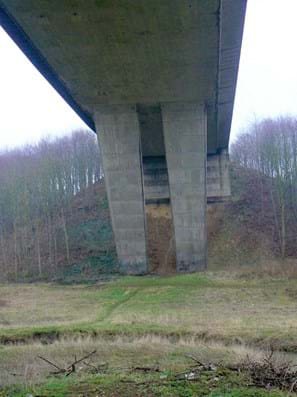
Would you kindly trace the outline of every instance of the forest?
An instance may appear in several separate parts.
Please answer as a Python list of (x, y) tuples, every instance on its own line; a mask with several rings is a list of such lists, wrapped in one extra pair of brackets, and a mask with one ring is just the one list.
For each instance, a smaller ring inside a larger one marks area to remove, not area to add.
[(35, 275), (42, 276), (56, 273), (60, 255), (68, 264), (70, 260), (69, 239), (67, 225), (67, 219), (70, 215), (70, 205), (72, 198), (82, 192), (86, 192), (88, 188), (101, 180), (103, 176), (100, 161), (99, 149), (95, 134), (83, 131), (77, 131), (71, 135), (55, 139), (45, 139), (35, 145), (0, 153), (0, 262), (2, 277), (17, 281), (20, 275)]
[(266, 119), (259, 122), (255, 122), (250, 125), (245, 132), (240, 135), (231, 147), (231, 157), (233, 162), (241, 166), (242, 168), (256, 171), (260, 184), (260, 188), (257, 199), (261, 206), (261, 215), (263, 220), (266, 212), (264, 194), (264, 184), (269, 186), (270, 201), (273, 211), (274, 226), (277, 236), (280, 253), (282, 258), (286, 257), (288, 244), (296, 246), (297, 202), (297, 119), (289, 117), (281, 117), (276, 119)]
[[(114, 272), (116, 266), (115, 251), (110, 222), (99, 148), (96, 135), (86, 131), (75, 131), (71, 135), (54, 139), (44, 139), (38, 144), (0, 153), (0, 258), (1, 280), (14, 281), (63, 278), (63, 272), (91, 273)], [(221, 213), (221, 224), (226, 225), (209, 236), (209, 257), (218, 249), (218, 238), (233, 241), (235, 236), (242, 235), (242, 242), (232, 249), (244, 251), (248, 240), (246, 236), (246, 230), (252, 241), (248, 249), (256, 251), (253, 245), (258, 244), (258, 240), (270, 239), (269, 251), (279, 258), (296, 257), (297, 232), (297, 119), (289, 117), (276, 118), (253, 122), (231, 145), (231, 170), (233, 193), (230, 202), (224, 205), (226, 210)], [(228, 256), (225, 248), (219, 253), (220, 261), (227, 261)], [(232, 223), (233, 234), (228, 235), (229, 227), (226, 222)], [(257, 236), (260, 228), (261, 236)]]
[(193, 396), (259, 397), (296, 395), (296, 347), (297, 247), (296, 196), (297, 158), (296, 154), (297, 120), (289, 117), (252, 123), (231, 145), (231, 163), (230, 170), (232, 195), (226, 203), (208, 203), (208, 271), (190, 274), (150, 275), (146, 277), (119, 275), (99, 149), (95, 135), (85, 131), (75, 131), (72, 135), (57, 139), (47, 139), (33, 146), (0, 153), (0, 396), (139, 396)]

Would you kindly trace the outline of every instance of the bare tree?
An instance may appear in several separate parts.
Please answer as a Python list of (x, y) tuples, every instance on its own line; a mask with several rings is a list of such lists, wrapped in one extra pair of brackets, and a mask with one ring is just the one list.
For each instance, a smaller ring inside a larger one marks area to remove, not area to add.
[(297, 140), (297, 120), (290, 117), (280, 117), (276, 119), (267, 119), (253, 123), (240, 135), (231, 147), (231, 158), (243, 167), (253, 169), (258, 171), (260, 178), (265, 178), (270, 181), (270, 191), (272, 206), (274, 210), (275, 226), (278, 238), (281, 256), (285, 258), (288, 235), (287, 231), (288, 227), (289, 219), (288, 213), (292, 211), (297, 221), (297, 148), (296, 144)]

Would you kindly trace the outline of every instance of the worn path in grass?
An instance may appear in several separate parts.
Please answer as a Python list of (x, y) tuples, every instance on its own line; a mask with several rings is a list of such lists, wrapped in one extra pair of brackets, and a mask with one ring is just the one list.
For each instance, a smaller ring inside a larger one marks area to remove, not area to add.
[[(0, 396), (24, 396), (28, 394), (59, 397), (70, 396), (176, 396), (248, 397), (285, 396), (281, 391), (268, 391), (248, 387), (250, 380), (243, 374), (224, 373), (217, 379), (202, 377), (199, 382), (160, 382), (160, 374), (152, 375), (151, 381), (147, 375), (127, 372), (124, 368), (140, 365), (157, 366), (166, 377), (170, 372), (181, 371), (190, 366), (184, 354), (195, 353), (205, 362), (239, 363), (247, 354), (252, 357), (265, 354), (260, 349), (272, 343), (277, 349), (289, 352), (289, 358), (297, 361), (294, 353), (297, 349), (297, 281), (283, 277), (267, 278), (217, 272), (163, 278), (153, 277), (123, 277), (105, 284), (67, 286), (51, 284), (0, 285)], [(50, 368), (36, 357), (41, 354), (65, 367), (72, 362), (74, 354), (78, 357), (93, 349), (97, 350), (95, 363), (107, 362), (111, 368), (119, 368), (118, 372), (93, 375), (83, 372), (68, 377), (47, 378)]]
[(0, 340), (3, 344), (14, 341), (24, 341), (31, 338), (55, 339), (64, 335), (81, 334), (104, 335), (110, 337), (118, 335), (139, 335), (154, 334), (176, 337), (196, 336), (208, 340), (220, 340), (226, 342), (243, 342), (258, 344), (274, 342), (280, 350), (297, 351), (297, 281), (279, 277), (274, 279), (270, 278), (249, 279), (235, 274), (231, 275), (219, 272), (202, 274), (184, 275), (164, 278), (150, 277), (124, 277), (106, 284), (66, 286), (45, 284), (0, 285)]

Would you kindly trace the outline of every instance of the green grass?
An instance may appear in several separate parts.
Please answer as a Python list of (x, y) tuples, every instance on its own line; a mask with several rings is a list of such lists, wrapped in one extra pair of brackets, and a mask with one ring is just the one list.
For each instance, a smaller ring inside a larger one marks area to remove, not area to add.
[(244, 279), (220, 273), (207, 273), (169, 277), (124, 277), (112, 282), (96, 285), (61, 286), (48, 284), (20, 285), (0, 285), (1, 306), (0, 311), (0, 336), (2, 340), (53, 334), (59, 335), (76, 333), (119, 334), (141, 335), (149, 333), (164, 335), (201, 336), (218, 340), (231, 341), (235, 339), (256, 343), (272, 341), (287, 350), (294, 349), (294, 340), (297, 336), (296, 306), (297, 302), (297, 282), (286, 278), (268, 279)]
[[(188, 364), (184, 354), (193, 352), (207, 362), (240, 362), (247, 354), (254, 356), (259, 354), (258, 349), (272, 344), (278, 349), (289, 352), (296, 352), (297, 324), (296, 312), (297, 302), (297, 280), (284, 277), (253, 277), (237, 273), (209, 272), (201, 274), (182, 275), (171, 277), (122, 277), (113, 281), (91, 285), (23, 284), (0, 285), (0, 344), (0, 382), (8, 387), (0, 396), (24, 396), (28, 394), (48, 396), (89, 395), (128, 396), (187, 396), (208, 395), (213, 397), (254, 396), (284, 396), (278, 390), (273, 393), (247, 387), (244, 378), (226, 374), (217, 381), (202, 379), (197, 383), (166, 382), (162, 385), (157, 378), (147, 385), (144, 375), (111, 372), (99, 375), (78, 374), (69, 378), (45, 379), (50, 369), (35, 358), (40, 354), (64, 365), (73, 361), (73, 355), (82, 356), (84, 352), (96, 349), (98, 353), (96, 360), (108, 362), (111, 368), (139, 365), (157, 365), (164, 371), (182, 371)], [(6, 343), (23, 342), (14, 346)]]
[[(41, 386), (31, 387), (14, 387), (9, 389), (9, 397), (26, 397), (30, 394), (35, 395), (41, 395), (45, 397), (88, 396), (131, 397), (145, 396), (166, 397), (195, 397), (199, 396), (220, 397), (284, 397), (288, 394), (275, 390), (265, 391), (267, 390), (247, 386), (248, 381), (243, 374), (235, 374), (225, 371), (219, 375), (221, 379), (218, 386), (218, 382), (211, 373), (203, 375), (199, 381), (195, 382), (178, 381), (170, 380), (161, 382), (159, 376), (130, 375), (116, 374), (110, 375), (84, 376), (84, 377), (52, 379)], [(0, 397), (6, 396), (7, 389), (0, 393)]]

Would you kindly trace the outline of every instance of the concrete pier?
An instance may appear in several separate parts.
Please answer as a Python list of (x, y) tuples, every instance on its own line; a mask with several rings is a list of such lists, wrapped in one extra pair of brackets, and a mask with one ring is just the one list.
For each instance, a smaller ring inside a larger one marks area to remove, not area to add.
[(147, 264), (145, 234), (145, 222), (141, 164), (140, 141), (140, 131), (138, 119), (135, 106), (123, 105), (118, 106), (98, 106), (95, 113), (95, 123), (100, 126), (98, 133), (109, 204), (119, 264), (122, 271), (129, 274), (143, 274), (147, 272)]
[(133, 274), (144, 274), (151, 271), (163, 274), (173, 271), (175, 266), (177, 272), (191, 272), (205, 269), (207, 262), (207, 241), (206, 208), (207, 201), (212, 203), (226, 200), (230, 195), (229, 160), (227, 151), (223, 149), (220, 153), (206, 156), (207, 141), (207, 114), (203, 105), (192, 103), (165, 103), (160, 106), (156, 105), (143, 107), (134, 105), (98, 106), (95, 117), (101, 150), (112, 222), (119, 264), (123, 272)]
[(170, 195), (172, 208), (175, 236), (177, 271), (182, 272), (191, 272), (201, 270), (206, 267), (207, 247), (206, 224), (206, 134), (207, 128), (205, 107), (194, 103), (173, 103), (171, 104), (162, 104), (162, 112), (165, 146), (170, 188)]
[(217, 154), (209, 155), (207, 157), (207, 196), (208, 202), (222, 202), (231, 197), (231, 191), (229, 169), (229, 156), (226, 148)]
[(217, 202), (225, 200), (230, 194), (228, 147), (243, 30), (247, 0), (146, 0), (80, 1), (0, 0), (0, 24), (44, 76), (92, 130), (98, 132), (114, 235), (120, 268), (125, 273), (142, 274), (152, 271), (167, 273), (172, 271), (189, 272), (205, 269), (207, 253), (206, 234), (206, 201)]
[[(177, 272), (193, 272), (206, 268), (207, 247), (206, 236), (206, 148), (207, 120), (204, 106), (193, 103), (163, 103), (159, 109), (155, 108), (137, 113), (136, 106), (99, 106), (96, 111), (95, 121), (100, 125), (98, 132), (110, 209), (118, 257), (121, 268), (127, 273), (136, 274), (143, 274), (151, 270), (158, 271), (158, 260), (162, 269), (168, 251), (171, 258), (174, 251)], [(170, 222), (170, 213), (172, 215), (173, 228), (168, 227)], [(170, 234), (164, 232), (165, 222)], [(166, 234), (168, 242), (168, 248), (163, 238)], [(151, 139), (157, 134), (158, 140)], [(148, 146), (153, 143), (152, 148)]]

